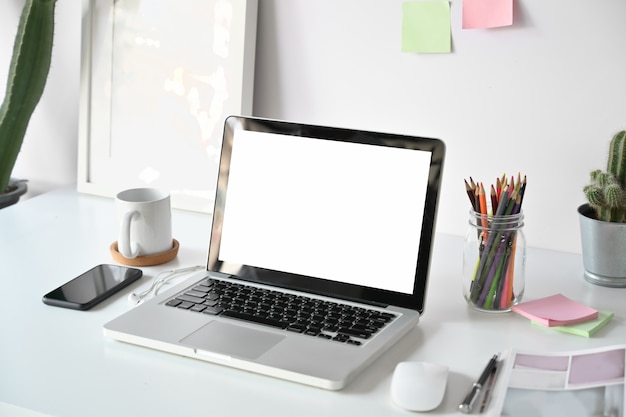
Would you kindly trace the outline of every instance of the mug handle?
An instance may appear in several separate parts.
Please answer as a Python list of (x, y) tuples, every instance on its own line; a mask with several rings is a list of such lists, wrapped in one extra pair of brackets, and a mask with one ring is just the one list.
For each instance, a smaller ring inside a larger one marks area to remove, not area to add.
[(133, 217), (140, 214), (136, 211), (127, 211), (123, 216), (120, 224), (120, 228), (118, 238), (118, 251), (126, 258), (131, 259), (137, 257), (139, 253), (139, 245), (135, 242), (130, 242), (130, 230)]

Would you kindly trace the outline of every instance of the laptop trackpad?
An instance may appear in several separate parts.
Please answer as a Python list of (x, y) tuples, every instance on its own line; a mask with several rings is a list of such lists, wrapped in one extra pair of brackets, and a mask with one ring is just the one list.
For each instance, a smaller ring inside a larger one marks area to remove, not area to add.
[(181, 340), (181, 343), (197, 349), (229, 356), (254, 359), (260, 356), (285, 338), (285, 336), (270, 333), (252, 329), (245, 327), (218, 321), (212, 321), (193, 333)]

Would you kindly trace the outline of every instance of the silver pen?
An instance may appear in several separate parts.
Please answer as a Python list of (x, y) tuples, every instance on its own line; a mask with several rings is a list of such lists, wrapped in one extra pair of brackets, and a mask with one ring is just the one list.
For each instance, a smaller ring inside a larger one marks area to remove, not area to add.
[(477, 381), (473, 383), (471, 388), (463, 401), (459, 406), (460, 411), (467, 414), (471, 413), (473, 407), (480, 392), (484, 386), (492, 372), (496, 369), (497, 365), (498, 358), (498, 354), (495, 354), (490, 360)]

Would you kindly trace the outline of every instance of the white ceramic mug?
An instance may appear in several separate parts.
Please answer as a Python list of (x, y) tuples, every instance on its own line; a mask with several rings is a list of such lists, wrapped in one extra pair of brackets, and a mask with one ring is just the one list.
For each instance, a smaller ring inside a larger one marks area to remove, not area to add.
[(140, 256), (155, 255), (172, 249), (173, 245), (171, 222), (171, 215), (170, 196), (167, 192), (152, 188), (139, 188), (122, 191), (116, 195), (116, 208), (119, 225), (118, 242), (118, 251), (124, 257), (130, 259)]

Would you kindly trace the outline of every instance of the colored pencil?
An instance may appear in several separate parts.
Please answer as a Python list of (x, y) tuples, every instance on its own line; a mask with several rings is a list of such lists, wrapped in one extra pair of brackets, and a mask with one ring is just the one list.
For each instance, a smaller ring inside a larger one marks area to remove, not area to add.
[(464, 180), (465, 182), (466, 192), (470, 200), (472, 207), (474, 211), (478, 211), (477, 206), (476, 208), (476, 203), (475, 188), (471, 188), (473, 187), (466, 181), (468, 180)]
[(490, 195), (491, 197), (492, 212), (494, 215), (497, 210), (498, 204), (498, 196), (496, 191), (493, 185), (491, 185)]

